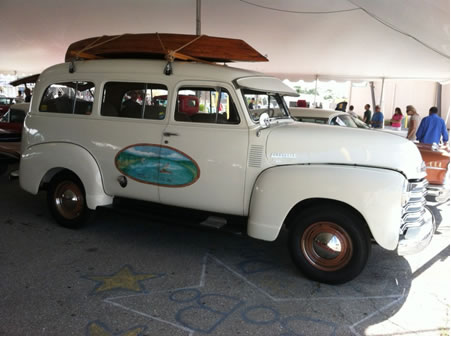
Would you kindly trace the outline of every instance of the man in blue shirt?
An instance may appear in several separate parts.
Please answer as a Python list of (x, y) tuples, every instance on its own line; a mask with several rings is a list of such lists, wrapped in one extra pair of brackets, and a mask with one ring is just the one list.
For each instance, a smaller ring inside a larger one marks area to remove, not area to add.
[(416, 134), (417, 139), (420, 143), (431, 144), (435, 143), (439, 144), (442, 136), (444, 143), (448, 142), (448, 134), (444, 120), (440, 118), (437, 114), (438, 110), (436, 107), (431, 107), (429, 111), (429, 116), (424, 118), (421, 122)]
[(382, 112), (380, 111), (381, 109), (379, 105), (376, 105), (375, 108), (375, 112), (371, 120), (371, 126), (374, 128), (382, 128), (384, 123), (384, 116)]

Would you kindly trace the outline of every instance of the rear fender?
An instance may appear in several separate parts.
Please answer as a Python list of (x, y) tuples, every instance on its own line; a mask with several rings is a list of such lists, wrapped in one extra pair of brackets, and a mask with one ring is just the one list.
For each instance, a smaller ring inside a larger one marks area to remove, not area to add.
[(20, 163), (20, 184), (23, 189), (33, 194), (37, 194), (42, 183), (50, 180), (53, 175), (64, 169), (69, 170), (76, 174), (83, 184), (86, 194), (86, 200), (88, 208), (94, 209), (98, 206), (112, 204), (112, 197), (106, 194), (103, 188), (103, 183), (99, 167), (93, 156), (84, 148), (71, 143), (44, 143), (36, 145), (30, 147), (23, 152)]

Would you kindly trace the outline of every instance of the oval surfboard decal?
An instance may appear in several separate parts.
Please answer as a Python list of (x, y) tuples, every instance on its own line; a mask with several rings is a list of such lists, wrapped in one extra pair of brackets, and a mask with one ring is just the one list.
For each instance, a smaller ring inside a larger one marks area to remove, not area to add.
[(190, 157), (182, 152), (170, 147), (152, 144), (134, 144), (123, 149), (116, 155), (115, 164), (119, 171), (126, 176), (136, 181), (144, 183), (168, 187), (184, 187), (193, 184), (199, 179), (200, 173), (199, 165)]

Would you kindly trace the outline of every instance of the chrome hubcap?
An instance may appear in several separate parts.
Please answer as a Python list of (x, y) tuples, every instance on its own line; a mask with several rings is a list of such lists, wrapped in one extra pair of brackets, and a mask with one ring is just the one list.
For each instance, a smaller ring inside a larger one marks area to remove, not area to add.
[(56, 189), (54, 197), (56, 208), (63, 217), (67, 219), (73, 219), (80, 215), (83, 209), (84, 205), (84, 197), (82, 192), (78, 186), (74, 183), (70, 181), (66, 181), (59, 184)]
[(326, 271), (335, 271), (340, 269), (347, 265), (352, 257), (353, 249), (352, 241), (346, 231), (337, 224), (329, 222), (318, 222), (309, 226), (302, 235), (300, 243), (302, 253), (309, 262), (318, 269)]

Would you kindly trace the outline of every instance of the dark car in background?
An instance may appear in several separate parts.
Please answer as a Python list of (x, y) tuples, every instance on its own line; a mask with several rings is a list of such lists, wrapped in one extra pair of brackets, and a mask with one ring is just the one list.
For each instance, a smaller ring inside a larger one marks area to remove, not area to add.
[(0, 117), (2, 117), (9, 109), (11, 105), (16, 103), (15, 98), (5, 97), (0, 97)]
[(11, 168), (20, 161), (20, 148), (22, 131), (24, 120), (29, 108), (29, 103), (12, 104), (9, 109), (0, 119), (0, 176), (6, 172), (10, 171)]
[(25, 117), (28, 111), (29, 107), (29, 103), (17, 103), (19, 104), (14, 104), (10, 106), (8, 110), (0, 119), (0, 129), (3, 130), (13, 131), (21, 134)]

